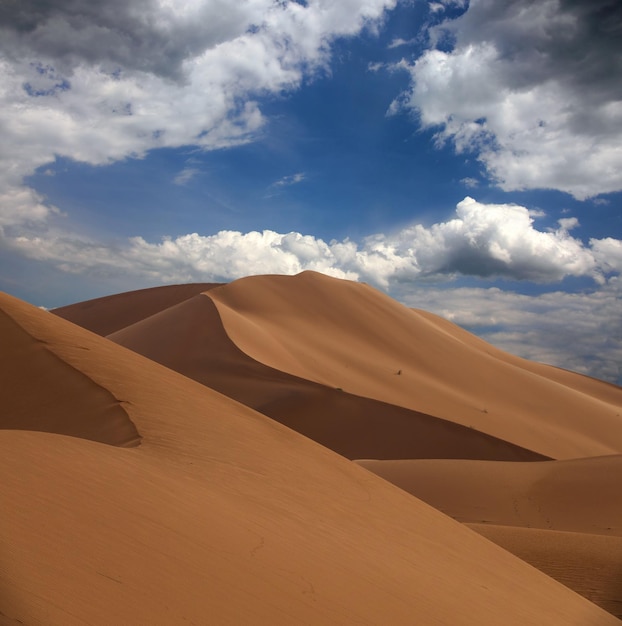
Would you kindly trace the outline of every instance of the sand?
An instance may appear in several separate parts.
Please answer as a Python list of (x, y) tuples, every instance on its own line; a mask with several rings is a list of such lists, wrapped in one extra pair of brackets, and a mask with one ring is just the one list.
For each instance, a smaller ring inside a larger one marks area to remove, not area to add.
[[(0, 623), (57, 624), (574, 624), (583, 626), (616, 624), (620, 597), (615, 582), (620, 533), (616, 486), (620, 471), (620, 388), (508, 356), (429, 314), (410, 311), (368, 287), (307, 273), (294, 277), (254, 277), (223, 286), (162, 288), (114, 296), (49, 313), (7, 296), (0, 296), (1, 368), (12, 384), (2, 386), (0, 432), (2, 476), (0, 530)], [(67, 320), (78, 310), (86, 330)], [(524, 393), (509, 392), (513, 375)], [(563, 403), (563, 410), (547, 411), (553, 402)], [(389, 477), (391, 463), (400, 470)]]

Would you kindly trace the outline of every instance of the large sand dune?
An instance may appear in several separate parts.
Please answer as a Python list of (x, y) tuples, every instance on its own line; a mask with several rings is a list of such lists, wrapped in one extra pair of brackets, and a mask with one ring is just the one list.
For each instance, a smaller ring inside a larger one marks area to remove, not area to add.
[[(622, 593), (617, 583), (621, 512), (617, 497), (622, 455), (621, 390), (614, 386), (504, 354), (441, 319), (407, 309), (366, 286), (306, 273), (295, 277), (254, 277), (223, 286), (193, 285), (145, 290), (65, 307), (52, 315), (4, 295), (0, 303), (0, 368), (11, 384), (3, 385), (0, 418), (2, 476), (0, 528), (0, 623), (5, 624), (574, 624), (583, 626), (617, 624)], [(107, 339), (59, 318), (67, 317)]]
[(372, 455), (376, 458), (458, 458), (512, 460), (540, 460), (546, 457), (457, 423), (370, 398), (359, 396), (293, 375), (260, 363), (243, 352), (228, 336), (214, 302), (206, 294), (198, 295), (109, 335), (108, 338), (247, 405), (350, 458), (358, 458)]
[(534, 367), (527, 361), (510, 356), (430, 315), (410, 310), (366, 285), (333, 279), (309, 271), (295, 277), (250, 277), (210, 291), (208, 295), (216, 304), (227, 333), (242, 350), (260, 362), (303, 378), (456, 422), (553, 458), (601, 455), (622, 452), (622, 430), (620, 426), (620, 388), (553, 368)]

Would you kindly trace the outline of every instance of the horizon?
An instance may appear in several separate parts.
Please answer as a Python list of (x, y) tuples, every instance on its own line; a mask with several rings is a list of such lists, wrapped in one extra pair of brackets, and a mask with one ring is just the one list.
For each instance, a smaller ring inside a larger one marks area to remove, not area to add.
[(0, 196), (0, 290), (49, 309), (114, 293), (174, 283), (227, 282), (252, 274), (294, 274), (307, 269), (371, 284), (408, 306), (435, 312), (510, 353), (621, 384), (622, 330), (620, 299), (622, 260), (622, 38), (622, 11), (616, 2), (453, 0), (350, 0), (340, 3), (257, 0), (226, 6), (206, 0), (179, 2), (144, 0), (129, 6), (110, 0), (92, 6), (85, 0), (66, 6), (27, 0), (19, 12), (0, 11), (3, 145)]

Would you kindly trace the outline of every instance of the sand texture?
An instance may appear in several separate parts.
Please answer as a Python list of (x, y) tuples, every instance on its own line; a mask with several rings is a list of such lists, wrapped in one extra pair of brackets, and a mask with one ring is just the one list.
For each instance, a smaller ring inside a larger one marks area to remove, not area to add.
[(2, 481), (0, 492), (0, 624), (70, 625), (75, 624), (374, 624), (487, 625), (564, 624), (580, 626), (619, 624), (620, 485), (622, 450), (621, 391), (617, 387), (506, 355), (434, 316), (409, 310), (367, 286), (306, 272), (296, 277), (267, 276), (244, 279), (227, 285), (195, 285), (150, 289), (73, 305), (50, 314), (6, 295), (0, 296), (0, 365), (3, 377), (0, 416)]

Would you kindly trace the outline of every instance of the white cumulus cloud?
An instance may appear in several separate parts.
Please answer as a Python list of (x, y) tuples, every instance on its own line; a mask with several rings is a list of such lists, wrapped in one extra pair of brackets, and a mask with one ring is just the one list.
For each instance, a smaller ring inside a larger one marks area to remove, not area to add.
[(512, 204), (485, 204), (467, 197), (457, 205), (453, 219), (428, 226), (414, 224), (396, 232), (371, 235), (358, 242), (348, 240), (327, 242), (313, 236), (296, 233), (222, 231), (212, 235), (190, 234), (153, 243), (139, 237), (109, 245), (68, 236), (64, 234), (40, 236), (19, 235), (10, 240), (10, 245), (27, 256), (52, 263), (69, 272), (130, 273), (164, 282), (228, 280), (251, 274), (276, 273), (292, 274), (309, 269), (340, 277), (364, 280), (386, 289), (416, 281), (447, 280), (460, 276), (499, 277), (548, 283), (559, 281), (568, 276), (589, 277), (603, 285), (610, 276), (622, 272), (622, 241), (611, 238), (590, 240), (588, 245), (570, 235), (569, 230), (578, 224), (574, 218), (563, 218), (557, 230), (538, 230), (534, 225), (534, 215), (527, 208)]
[[(436, 128), (439, 143), (452, 141), (458, 153), (475, 152), (491, 177), (504, 190), (551, 188), (567, 192), (580, 199), (622, 189), (622, 82), (618, 79), (622, 74), (622, 6), (614, 0), (599, 0), (595, 2), (574, 2), (570, 0), (507, 0), (472, 0), (465, 14), (432, 30), (431, 42), (444, 44), (430, 49), (414, 62), (403, 61), (398, 65), (410, 73), (412, 80), (411, 88), (393, 103), (392, 112), (405, 108), (416, 112), (423, 128)], [(454, 46), (448, 52), (446, 43), (453, 40)]]

